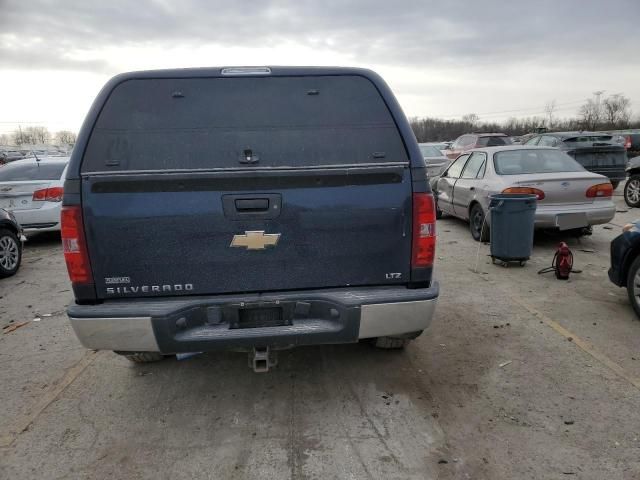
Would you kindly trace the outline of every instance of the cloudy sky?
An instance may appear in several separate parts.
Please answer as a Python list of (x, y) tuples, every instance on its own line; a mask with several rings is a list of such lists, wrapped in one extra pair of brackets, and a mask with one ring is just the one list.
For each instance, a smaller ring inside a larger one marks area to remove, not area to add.
[(387, 80), (408, 115), (456, 118), (473, 111), (486, 121), (543, 114), (545, 103), (556, 100), (558, 117), (571, 116), (592, 92), (603, 89), (606, 94), (624, 93), (631, 98), (634, 117), (640, 113), (640, 65), (637, 60), (640, 5), (638, 0), (589, 1), (585, 0), (483, 1), (296, 0), (266, 1), (149, 0), (145, 1), (0, 0), (0, 133), (13, 130), (18, 125), (44, 124), (51, 130), (78, 129), (95, 95), (108, 78), (121, 71), (173, 67), (247, 65), (320, 65), (361, 66), (374, 69)]

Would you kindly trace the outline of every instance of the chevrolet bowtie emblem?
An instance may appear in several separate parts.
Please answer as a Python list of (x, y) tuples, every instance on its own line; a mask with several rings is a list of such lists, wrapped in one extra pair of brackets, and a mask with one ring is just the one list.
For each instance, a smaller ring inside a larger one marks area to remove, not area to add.
[(280, 233), (272, 234), (267, 234), (263, 231), (246, 231), (245, 234), (235, 234), (230, 245), (232, 247), (244, 247), (248, 250), (264, 250), (268, 246), (276, 246), (281, 235)]

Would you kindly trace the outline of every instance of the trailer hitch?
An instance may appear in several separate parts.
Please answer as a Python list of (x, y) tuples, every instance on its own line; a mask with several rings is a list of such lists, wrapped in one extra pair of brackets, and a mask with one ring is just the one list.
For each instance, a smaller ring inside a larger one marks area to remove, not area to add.
[(255, 347), (248, 355), (248, 363), (250, 368), (253, 368), (254, 372), (259, 373), (268, 372), (270, 367), (275, 367), (277, 364), (277, 352), (272, 350), (268, 347)]

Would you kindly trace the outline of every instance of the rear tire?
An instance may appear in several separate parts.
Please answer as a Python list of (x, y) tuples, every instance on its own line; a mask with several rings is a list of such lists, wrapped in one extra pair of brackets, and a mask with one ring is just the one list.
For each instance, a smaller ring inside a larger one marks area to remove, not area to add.
[(488, 242), (490, 237), (489, 232), (489, 227), (486, 223), (485, 218), (485, 214), (480, 204), (477, 203), (472, 207), (469, 218), (470, 231), (472, 236), (474, 240), (484, 242)]
[(22, 250), (22, 245), (17, 236), (13, 231), (5, 229), (0, 229), (0, 278), (5, 278), (14, 275), (19, 268), (21, 262)]
[[(640, 256), (637, 256), (629, 268), (627, 279), (627, 289), (629, 300), (637, 316), (640, 317)], [(638, 287), (634, 286), (638, 283)]]
[(437, 199), (435, 200), (436, 218), (436, 219), (440, 219), (443, 217), (443, 213), (442, 210), (439, 209)]
[(614, 190), (617, 189), (620, 183), (620, 181), (611, 181), (612, 186)]
[(133, 363), (148, 363), (155, 362), (163, 360), (166, 357), (158, 352), (119, 352), (117, 351), (113, 352), (123, 356)]
[(640, 174), (632, 174), (625, 184), (623, 193), (625, 202), (629, 207), (636, 208), (640, 207)]

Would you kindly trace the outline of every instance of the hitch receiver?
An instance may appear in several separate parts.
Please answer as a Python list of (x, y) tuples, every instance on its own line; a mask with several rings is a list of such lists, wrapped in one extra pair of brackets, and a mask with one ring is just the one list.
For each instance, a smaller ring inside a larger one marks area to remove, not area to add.
[(254, 372), (259, 373), (268, 372), (270, 367), (275, 367), (277, 364), (277, 352), (271, 351), (269, 347), (255, 347), (248, 355), (248, 363), (250, 368), (253, 368)]

